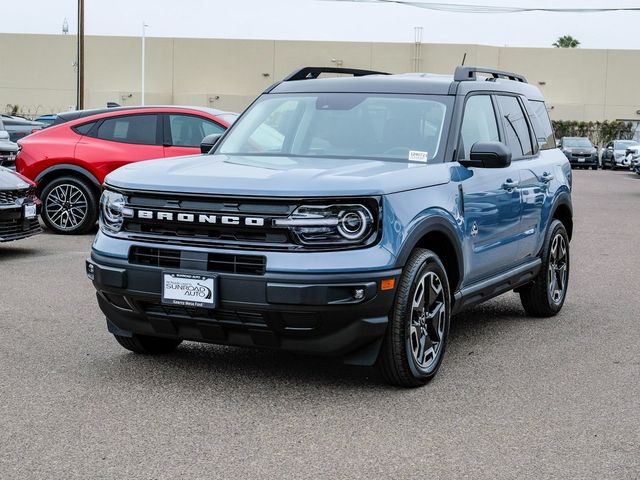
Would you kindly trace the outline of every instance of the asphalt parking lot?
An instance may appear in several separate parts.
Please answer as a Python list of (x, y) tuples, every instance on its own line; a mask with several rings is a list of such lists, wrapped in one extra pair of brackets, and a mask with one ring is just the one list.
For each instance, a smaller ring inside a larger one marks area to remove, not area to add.
[(44, 235), (0, 247), (0, 479), (341, 478), (555, 478), (640, 479), (640, 262), (637, 240), (640, 235), (640, 176), (625, 171), (578, 171), (574, 173), (575, 226), (569, 294), (561, 315), (550, 319), (526, 318), (515, 293), (501, 297), (454, 318), (446, 360), (436, 380), (422, 389), (402, 390), (386, 386), (375, 370), (343, 366), (340, 361), (298, 356), (277, 352), (186, 343), (173, 354), (154, 358), (137, 356), (122, 349), (108, 333), (83, 267), (93, 236), (71, 237)]

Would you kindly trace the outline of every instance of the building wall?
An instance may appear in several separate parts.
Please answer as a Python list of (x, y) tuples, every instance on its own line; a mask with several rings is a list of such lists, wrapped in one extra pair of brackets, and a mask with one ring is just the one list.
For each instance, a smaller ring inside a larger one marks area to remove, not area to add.
[[(237, 111), (242, 110), (266, 87), (301, 66), (341, 65), (347, 67), (374, 69), (398, 73), (414, 71), (415, 53), (414, 44), (386, 43), (279, 41), (168, 38), (147, 38), (145, 95), (147, 104), (193, 104)], [(421, 71), (450, 74), (466, 53), (466, 63), (514, 71), (525, 75), (530, 83), (539, 86), (546, 98), (552, 118), (570, 120), (640, 119), (640, 89), (634, 88), (635, 81), (640, 75), (640, 51), (536, 48), (517, 48), (446, 44), (422, 44), (419, 62)], [(75, 104), (75, 72), (74, 67), (76, 40), (75, 36), (0, 34), (0, 109), (5, 111), (8, 105), (18, 105), (20, 112), (33, 115), (67, 110)], [(124, 105), (135, 105), (141, 102), (141, 42), (139, 37), (105, 37), (87, 36), (85, 42), (85, 107), (100, 107), (110, 100)]]

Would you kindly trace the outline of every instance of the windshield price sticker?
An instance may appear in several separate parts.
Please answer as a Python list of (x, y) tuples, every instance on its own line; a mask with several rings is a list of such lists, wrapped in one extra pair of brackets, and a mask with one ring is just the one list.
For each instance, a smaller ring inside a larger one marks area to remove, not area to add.
[(215, 285), (215, 277), (175, 273), (163, 273), (162, 298), (164, 304), (201, 308), (214, 308), (216, 292)]
[(408, 160), (410, 161), (427, 162), (428, 156), (428, 152), (420, 151), (415, 151), (411, 150), (409, 151)]

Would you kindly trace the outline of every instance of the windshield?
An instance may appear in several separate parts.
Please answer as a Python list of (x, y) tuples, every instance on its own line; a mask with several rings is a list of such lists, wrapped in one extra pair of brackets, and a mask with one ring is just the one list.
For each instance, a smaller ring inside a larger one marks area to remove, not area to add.
[(633, 146), (637, 146), (639, 142), (633, 141), (616, 141), (615, 144), (614, 149), (619, 150), (625, 149)]
[(563, 142), (563, 147), (574, 148), (593, 148), (592, 144), (588, 138), (565, 138)]
[(451, 98), (443, 96), (336, 93), (289, 95), (276, 94), (263, 96), (250, 108), (229, 132), (215, 153), (231, 155), (264, 155), (285, 156), (388, 159), (407, 161), (425, 162), (443, 156), (443, 128), (450, 112)]

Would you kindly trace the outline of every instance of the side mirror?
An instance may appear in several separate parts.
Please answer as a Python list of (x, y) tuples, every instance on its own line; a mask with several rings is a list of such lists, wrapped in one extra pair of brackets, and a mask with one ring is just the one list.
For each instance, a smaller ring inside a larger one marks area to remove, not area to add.
[(9, 133), (5, 130), (0, 130), (0, 140), (9, 140), (10, 138), (10, 137)]
[(212, 134), (205, 136), (200, 145), (201, 153), (206, 154), (210, 152), (210, 151), (215, 145), (221, 137), (223, 133), (215, 133), (217, 134)]
[(477, 142), (472, 146), (469, 160), (462, 160), (458, 163), (466, 167), (489, 168), (503, 168), (508, 167), (511, 163), (512, 154), (505, 144), (498, 142)]

